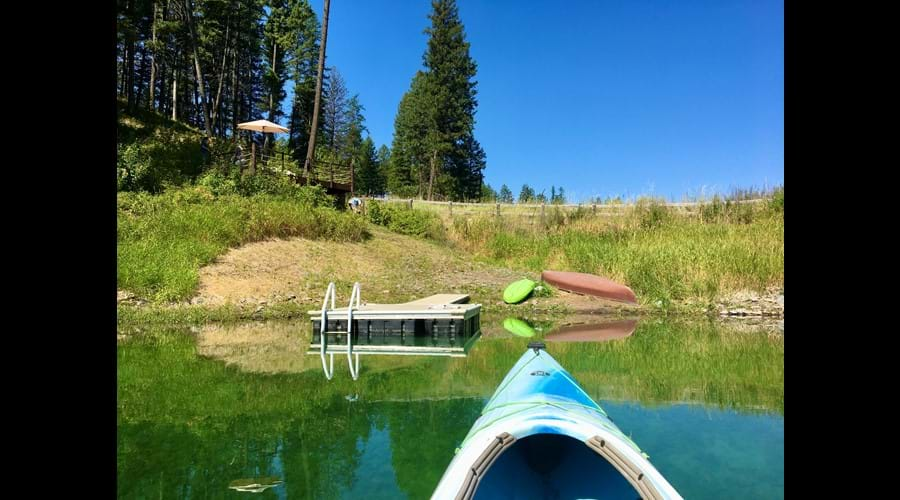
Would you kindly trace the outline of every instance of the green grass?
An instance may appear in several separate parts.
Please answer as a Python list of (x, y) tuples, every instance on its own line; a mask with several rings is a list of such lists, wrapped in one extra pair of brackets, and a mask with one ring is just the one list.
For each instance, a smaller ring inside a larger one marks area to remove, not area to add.
[(745, 205), (712, 205), (705, 209), (705, 219), (679, 216), (658, 205), (640, 206), (628, 216), (605, 218), (584, 216), (566, 219), (555, 225), (538, 230), (513, 220), (493, 217), (455, 218), (450, 229), (450, 239), (463, 249), (496, 264), (537, 272), (546, 268), (598, 274), (629, 284), (643, 303), (668, 303), (689, 299), (713, 300), (725, 292), (743, 289), (760, 290), (784, 284), (784, 220), (782, 195), (780, 199), (780, 210), (767, 206), (753, 208)]
[(296, 237), (319, 238), (341, 241), (359, 241), (368, 236), (366, 222), (360, 217), (300, 202), (293, 198), (262, 195), (243, 197), (235, 195), (215, 197), (202, 187), (171, 191), (160, 196), (143, 193), (119, 193), (117, 211), (117, 286), (159, 303), (182, 300), (191, 296), (197, 288), (200, 267), (211, 262), (230, 247), (274, 237)]

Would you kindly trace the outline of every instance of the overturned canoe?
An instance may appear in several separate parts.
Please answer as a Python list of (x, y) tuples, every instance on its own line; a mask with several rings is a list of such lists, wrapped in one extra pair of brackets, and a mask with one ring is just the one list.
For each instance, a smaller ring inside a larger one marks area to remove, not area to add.
[(543, 271), (541, 277), (543, 281), (562, 290), (605, 298), (630, 303), (636, 303), (636, 297), (633, 291), (628, 287), (599, 276), (585, 273), (558, 271)]
[(680, 499), (680, 495), (656, 469), (634, 442), (625, 435), (555, 359), (546, 352), (542, 343), (532, 343), (505, 377), (462, 443), (435, 490), (431, 499), (482, 499), (505, 498), (528, 499), (561, 498), (611, 498)]

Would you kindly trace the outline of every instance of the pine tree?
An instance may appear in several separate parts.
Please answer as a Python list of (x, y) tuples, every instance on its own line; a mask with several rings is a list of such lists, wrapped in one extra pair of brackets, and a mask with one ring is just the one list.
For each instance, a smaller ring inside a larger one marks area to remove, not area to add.
[(359, 156), (357, 156), (358, 166), (354, 171), (356, 175), (355, 186), (357, 192), (364, 193), (368, 195), (380, 195), (384, 193), (385, 186), (385, 182), (379, 161), (378, 153), (376, 153), (374, 142), (371, 138), (367, 136), (360, 146)]
[(498, 194), (498, 201), (502, 203), (513, 203), (514, 199), (511, 191), (506, 184), (503, 184)]
[(484, 152), (474, 136), (476, 98), (475, 81), (476, 65), (471, 58), (455, 0), (433, 0), (430, 17), (431, 25), (425, 32), (429, 37), (427, 49), (423, 57), (425, 71), (417, 72), (408, 91), (401, 102), (395, 122), (395, 136), (393, 148), (395, 158), (392, 188), (410, 192), (414, 182), (419, 195), (432, 199), (435, 195), (461, 199), (479, 197), (485, 160)]
[(485, 202), (495, 202), (498, 198), (498, 193), (487, 183), (482, 184), (482, 192), (481, 196), (480, 201)]
[(527, 184), (523, 184), (518, 199), (518, 203), (529, 203), (533, 201), (535, 197), (535, 193), (533, 189)]
[(321, 145), (334, 151), (341, 150), (343, 137), (347, 131), (347, 121), (348, 91), (343, 78), (337, 68), (331, 68), (328, 74), (327, 83), (327, 90), (323, 91), (322, 113), (322, 123), (323, 131)]
[(564, 189), (560, 186), (558, 193), (557, 193), (555, 198), (552, 202), (552, 203), (559, 204), (565, 204), (566, 202), (565, 194), (564, 193)]

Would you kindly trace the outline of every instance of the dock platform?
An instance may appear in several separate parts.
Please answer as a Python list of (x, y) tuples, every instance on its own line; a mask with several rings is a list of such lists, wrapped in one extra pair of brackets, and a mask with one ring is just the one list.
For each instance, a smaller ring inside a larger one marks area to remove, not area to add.
[[(364, 354), (438, 356), (464, 357), (480, 333), (480, 304), (469, 304), (470, 296), (463, 294), (438, 294), (409, 302), (397, 304), (362, 303), (360, 299), (360, 286), (356, 282), (348, 308), (334, 308), (334, 285), (330, 284), (321, 310), (307, 311), (313, 326), (313, 336), (307, 354), (317, 354), (323, 357), (323, 367), (327, 377), (331, 378), (323, 356), (338, 354), (357, 355)], [(351, 362), (351, 374), (357, 375)], [(327, 307), (330, 298), (331, 308)]]

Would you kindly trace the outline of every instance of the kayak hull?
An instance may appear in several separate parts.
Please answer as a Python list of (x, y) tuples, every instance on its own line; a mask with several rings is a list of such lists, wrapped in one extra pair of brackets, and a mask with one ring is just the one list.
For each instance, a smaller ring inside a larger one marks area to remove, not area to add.
[(638, 446), (620, 431), (602, 409), (546, 351), (536, 349), (527, 351), (505, 377), (464, 440), (433, 494), (432, 499), (477, 499), (501, 496), (515, 498), (539, 498), (551, 496), (586, 498), (630, 498), (677, 499), (681, 496), (650, 463)]
[(634, 293), (629, 287), (602, 277), (592, 274), (562, 271), (542, 271), (541, 280), (562, 290), (599, 297), (629, 303), (636, 303), (636, 297)]

